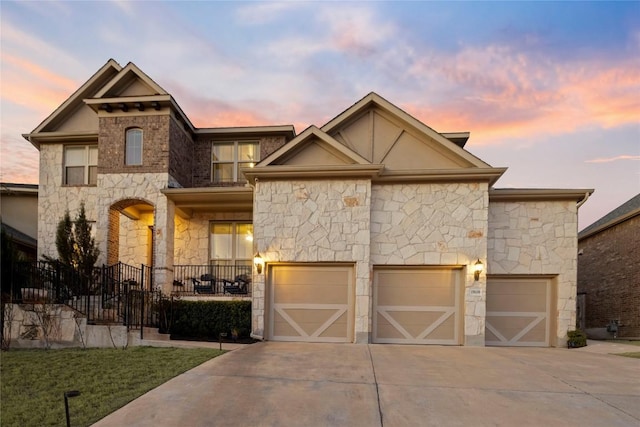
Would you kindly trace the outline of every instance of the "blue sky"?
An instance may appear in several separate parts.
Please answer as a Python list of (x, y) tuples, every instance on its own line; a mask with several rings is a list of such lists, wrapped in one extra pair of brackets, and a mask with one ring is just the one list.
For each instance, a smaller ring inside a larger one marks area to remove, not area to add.
[(295, 124), (298, 133), (311, 124), (321, 125), (373, 90), (440, 132), (471, 131), (466, 149), (494, 166), (510, 168), (495, 186), (499, 187), (594, 188), (596, 192), (580, 211), (581, 229), (640, 192), (640, 2), (109, 2), (1, 2), (0, 180), (8, 182), (37, 182), (37, 151), (19, 135), (33, 129), (111, 57), (124, 66), (131, 60), (172, 94), (197, 127), (273, 124)]

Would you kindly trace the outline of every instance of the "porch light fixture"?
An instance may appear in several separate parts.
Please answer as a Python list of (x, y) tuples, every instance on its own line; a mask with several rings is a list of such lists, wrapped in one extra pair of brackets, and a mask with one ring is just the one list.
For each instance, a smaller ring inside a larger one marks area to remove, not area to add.
[(474, 265), (473, 269), (474, 273), (474, 280), (477, 281), (479, 280), (480, 275), (484, 268), (483, 263), (478, 259)]
[(262, 274), (263, 267), (264, 265), (264, 261), (258, 251), (254, 256), (254, 264), (256, 268), (257, 274)]

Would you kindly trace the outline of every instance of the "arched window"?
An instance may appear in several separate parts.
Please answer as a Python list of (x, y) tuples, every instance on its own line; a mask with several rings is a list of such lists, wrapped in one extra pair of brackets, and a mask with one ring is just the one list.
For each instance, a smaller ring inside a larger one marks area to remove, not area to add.
[(143, 133), (142, 129), (137, 128), (133, 128), (126, 131), (125, 152), (125, 165), (142, 165), (142, 153), (143, 137)]

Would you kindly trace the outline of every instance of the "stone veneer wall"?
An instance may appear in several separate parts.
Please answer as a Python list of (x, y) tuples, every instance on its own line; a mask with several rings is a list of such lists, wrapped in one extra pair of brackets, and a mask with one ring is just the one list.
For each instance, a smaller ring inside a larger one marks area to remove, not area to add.
[[(106, 263), (107, 243), (107, 232), (109, 225), (109, 209), (113, 204), (126, 199), (134, 199), (143, 200), (154, 207), (153, 222), (142, 218), (144, 224), (135, 226), (135, 228), (146, 227), (153, 224), (155, 236), (154, 268), (155, 266), (154, 278), (157, 284), (169, 287), (172, 281), (174, 233), (174, 204), (159, 191), (167, 187), (172, 178), (167, 173), (128, 173), (124, 174), (98, 174), (98, 186), (100, 190), (96, 212), (98, 212), (96, 238), (101, 253), (98, 263)], [(121, 246), (127, 243), (120, 241)], [(121, 223), (125, 222), (121, 215)]]
[(89, 221), (98, 221), (96, 206), (100, 191), (97, 186), (62, 186), (63, 178), (63, 144), (41, 144), (40, 151), (38, 210), (38, 259), (45, 255), (57, 258), (58, 254), (55, 244), (57, 225), (68, 208), (72, 221), (77, 214), (81, 203), (85, 203), (86, 216)]
[(536, 275), (556, 275), (557, 293), (556, 345), (563, 345), (568, 330), (576, 328), (577, 229), (577, 207), (575, 201), (537, 201), (523, 202), (489, 202), (489, 226), (487, 274)]
[(138, 266), (141, 264), (148, 264), (148, 227), (154, 224), (153, 213), (143, 213), (138, 220), (133, 220), (123, 215), (120, 215), (119, 240), (119, 260), (124, 263), (131, 265)]
[[(301, 181), (261, 181), (257, 183), (254, 195), (254, 242), (256, 249), (263, 255), (265, 262), (346, 262), (355, 263), (355, 341), (364, 343), (369, 341), (370, 269), (369, 261), (371, 184), (368, 180), (327, 180)], [(254, 276), (252, 319), (253, 336), (264, 337), (265, 325), (265, 274)]]
[[(419, 265), (467, 266), (477, 259), (486, 259), (488, 205), (488, 187), (486, 183), (424, 184), (406, 184), (372, 185), (371, 237), (371, 265)], [(473, 277), (473, 272), (466, 268), (465, 287), (464, 328), (465, 344), (484, 346), (486, 282), (483, 276), (477, 283)], [(481, 296), (473, 296), (469, 293), (472, 288), (481, 289)]]
[(210, 234), (209, 227), (210, 221), (252, 221), (252, 216), (251, 212), (245, 213), (220, 212), (211, 214), (207, 213), (196, 213), (189, 219), (184, 219), (177, 216), (175, 222), (175, 244), (174, 263), (177, 265), (203, 265), (209, 263), (209, 238)]
[(585, 319), (587, 328), (604, 328), (613, 320), (618, 320), (620, 325), (618, 333), (618, 337), (640, 337), (640, 214), (621, 223), (579, 241), (578, 246), (581, 254), (578, 258), (578, 292), (586, 293)]

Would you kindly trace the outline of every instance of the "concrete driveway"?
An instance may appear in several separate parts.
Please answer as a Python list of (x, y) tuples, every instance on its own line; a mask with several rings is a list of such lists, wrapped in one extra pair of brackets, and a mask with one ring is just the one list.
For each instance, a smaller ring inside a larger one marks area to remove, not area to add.
[(244, 347), (207, 362), (151, 391), (100, 421), (95, 426), (382, 426), (635, 426), (640, 425), (640, 360), (573, 349), (507, 348), (283, 343), (264, 342)]

